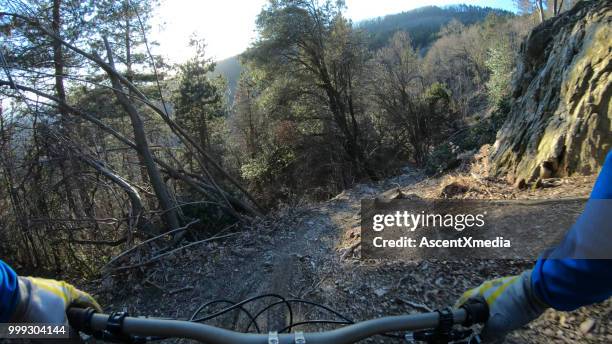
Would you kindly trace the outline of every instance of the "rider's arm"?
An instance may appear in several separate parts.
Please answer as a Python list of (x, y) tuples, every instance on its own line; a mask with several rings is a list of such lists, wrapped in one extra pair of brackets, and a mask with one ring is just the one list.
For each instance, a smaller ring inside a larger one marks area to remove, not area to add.
[(18, 276), (7, 264), (0, 260), (0, 322), (27, 322), (63, 324), (66, 320), (66, 311), (69, 306), (76, 305), (83, 307), (92, 307), (101, 312), (100, 307), (93, 297), (86, 293), (65, 282), (48, 279)]
[(587, 258), (609, 258), (610, 240), (612, 229), (609, 219), (612, 209), (612, 152), (610, 152), (595, 184), (589, 200), (582, 215), (571, 229), (559, 247), (549, 255), (540, 257), (532, 271), (531, 278), (532, 288), (536, 297), (557, 310), (570, 311), (585, 305), (603, 301), (612, 296), (612, 259), (572, 259), (576, 257)]
[(595, 257), (610, 258), (610, 239), (612, 228), (607, 218), (612, 214), (612, 152), (610, 152), (599, 175), (590, 198), (582, 214), (567, 234), (559, 246), (542, 256), (532, 270), (528, 270), (519, 275), (506, 277), (484, 282), (479, 287), (469, 290), (459, 299), (458, 304), (465, 302), (469, 297), (480, 296), (484, 297), (489, 306), (490, 316), (483, 332), (483, 337), (490, 339), (501, 338), (508, 332), (518, 328), (537, 318), (546, 308), (551, 307), (560, 310), (570, 310), (604, 300), (611, 296), (612, 286), (612, 259), (576, 259), (576, 257), (589, 258)]
[(601, 260), (593, 259), (539, 259), (532, 271), (531, 277), (532, 287), (535, 295), (542, 301), (553, 308), (564, 311), (569, 311), (587, 305), (603, 301), (612, 296), (612, 260), (606, 259)]
[(16, 308), (19, 298), (19, 287), (17, 274), (4, 262), (0, 259), (0, 323), (9, 321)]

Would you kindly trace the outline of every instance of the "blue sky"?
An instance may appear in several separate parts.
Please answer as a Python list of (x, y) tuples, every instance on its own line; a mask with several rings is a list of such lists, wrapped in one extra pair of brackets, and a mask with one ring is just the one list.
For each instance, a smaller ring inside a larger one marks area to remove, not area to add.
[[(158, 42), (161, 46), (155, 48), (157, 53), (161, 53), (171, 62), (182, 62), (194, 54), (187, 44), (191, 34), (196, 33), (207, 41), (207, 51), (210, 57), (217, 59), (223, 59), (240, 53), (246, 49), (255, 36), (255, 19), (261, 8), (268, 0), (162, 0), (161, 6), (156, 11), (153, 23), (152, 39)], [(345, 0), (347, 5), (346, 16), (355, 21), (401, 12), (428, 5), (435, 5), (442, 6), (461, 3), (500, 8), (515, 11), (512, 0), (499, 0), (493, 1), (473, 0)]]

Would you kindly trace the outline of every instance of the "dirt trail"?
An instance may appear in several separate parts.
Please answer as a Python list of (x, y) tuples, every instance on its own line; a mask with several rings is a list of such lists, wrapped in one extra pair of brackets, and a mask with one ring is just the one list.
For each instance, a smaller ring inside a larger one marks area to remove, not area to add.
[[(107, 309), (125, 308), (135, 314), (187, 318), (203, 303), (221, 298), (236, 301), (261, 294), (277, 294), (289, 298), (301, 298), (322, 303), (355, 320), (362, 320), (374, 317), (420, 312), (427, 308), (444, 307), (451, 303), (464, 291), (490, 278), (518, 273), (533, 263), (522, 261), (498, 261), (486, 260), (461, 262), (433, 261), (407, 262), (369, 262), (358, 259), (359, 224), (360, 199), (392, 194), (399, 189), (404, 194), (416, 194), (422, 197), (431, 197), (439, 194), (441, 180), (425, 179), (419, 172), (411, 172), (374, 185), (359, 185), (326, 202), (284, 210), (262, 221), (232, 239), (196, 248), (146, 268), (103, 281), (99, 293), (107, 302)], [(508, 337), (508, 343), (595, 343), (612, 342), (612, 304), (609, 300), (603, 304), (568, 313), (548, 311), (538, 320)], [(497, 193), (514, 198), (548, 198), (560, 194), (567, 197), (585, 197), (592, 184), (593, 178), (566, 179), (557, 188), (540, 191), (515, 192), (500, 184), (477, 186), (462, 193), (460, 197), (477, 197), (481, 194), (490, 197)], [(289, 319), (285, 309), (278, 305), (257, 321), (263, 331), (285, 327)], [(293, 310), (294, 322), (332, 317), (307, 305), (294, 305)], [(210, 323), (243, 331), (248, 323), (246, 316), (233, 312)], [(363, 343), (400, 343), (395, 339), (376, 337)], [(268, 298), (248, 309), (260, 309), (274, 299)], [(312, 327), (301, 327), (304, 331), (331, 328), (319, 325)], [(112, 285), (133, 285), (134, 289), (115, 289)], [(200, 315), (209, 314), (218, 307), (204, 311)]]

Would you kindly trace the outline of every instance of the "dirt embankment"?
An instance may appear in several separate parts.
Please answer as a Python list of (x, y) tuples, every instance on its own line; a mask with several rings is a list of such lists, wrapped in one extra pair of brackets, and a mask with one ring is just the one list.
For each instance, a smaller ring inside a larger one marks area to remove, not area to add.
[[(218, 299), (237, 301), (260, 294), (277, 294), (289, 298), (302, 298), (327, 305), (355, 320), (416, 312), (448, 306), (464, 291), (488, 279), (518, 273), (533, 263), (524, 261), (478, 260), (457, 262), (443, 261), (366, 261), (359, 259), (359, 243), (360, 202), (361, 198), (402, 196), (472, 198), (536, 198), (543, 199), (587, 197), (594, 180), (591, 176), (556, 180), (548, 188), (533, 190), (518, 190), (504, 183), (467, 176), (449, 176), (437, 179), (426, 179), (419, 172), (408, 171), (404, 175), (373, 185), (359, 185), (327, 202), (282, 210), (226, 239), (203, 244), (162, 259), (156, 264), (116, 274), (97, 283), (99, 295), (108, 310), (126, 309), (135, 314), (179, 318), (188, 318), (201, 304)], [(541, 318), (509, 336), (508, 343), (612, 343), (612, 304), (609, 300), (603, 304), (582, 308), (574, 312), (547, 311)], [(264, 332), (270, 327), (277, 329), (287, 324), (288, 316), (282, 307), (278, 305), (257, 321)], [(294, 305), (293, 310), (294, 322), (334, 317), (307, 305)], [(233, 312), (210, 323), (243, 331), (248, 323), (247, 318), (237, 312)], [(363, 341), (366, 343), (399, 343), (397, 339), (378, 337)], [(331, 328), (327, 325), (309, 325), (301, 330), (318, 330)], [(270, 298), (249, 306), (251, 311), (274, 299)], [(204, 315), (224, 305), (200, 313)]]

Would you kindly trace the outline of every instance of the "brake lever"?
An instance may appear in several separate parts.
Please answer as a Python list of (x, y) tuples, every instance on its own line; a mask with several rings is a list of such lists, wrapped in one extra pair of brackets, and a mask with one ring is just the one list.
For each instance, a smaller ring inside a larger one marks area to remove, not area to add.
[[(405, 337), (406, 341), (413, 344), (419, 342), (423, 342), (429, 344), (445, 344), (450, 343), (473, 344), (479, 344), (481, 341), (480, 336), (470, 328), (460, 330), (453, 328), (454, 324), (452, 309), (447, 308), (435, 311), (439, 313), (439, 325), (435, 328), (407, 333)], [(484, 323), (488, 318), (488, 307), (484, 299), (472, 299), (462, 307), (466, 310), (467, 318), (463, 323), (464, 326), (470, 326), (476, 323)]]
[(71, 326), (77, 330), (93, 337), (93, 338), (112, 343), (121, 343), (138, 344), (147, 342), (147, 337), (133, 336), (123, 332), (123, 320), (128, 316), (128, 312), (112, 312), (109, 316), (105, 330), (99, 331), (93, 331), (90, 325), (91, 318), (96, 311), (92, 308), (80, 309), (82, 308), (70, 308), (67, 313), (68, 318)]

